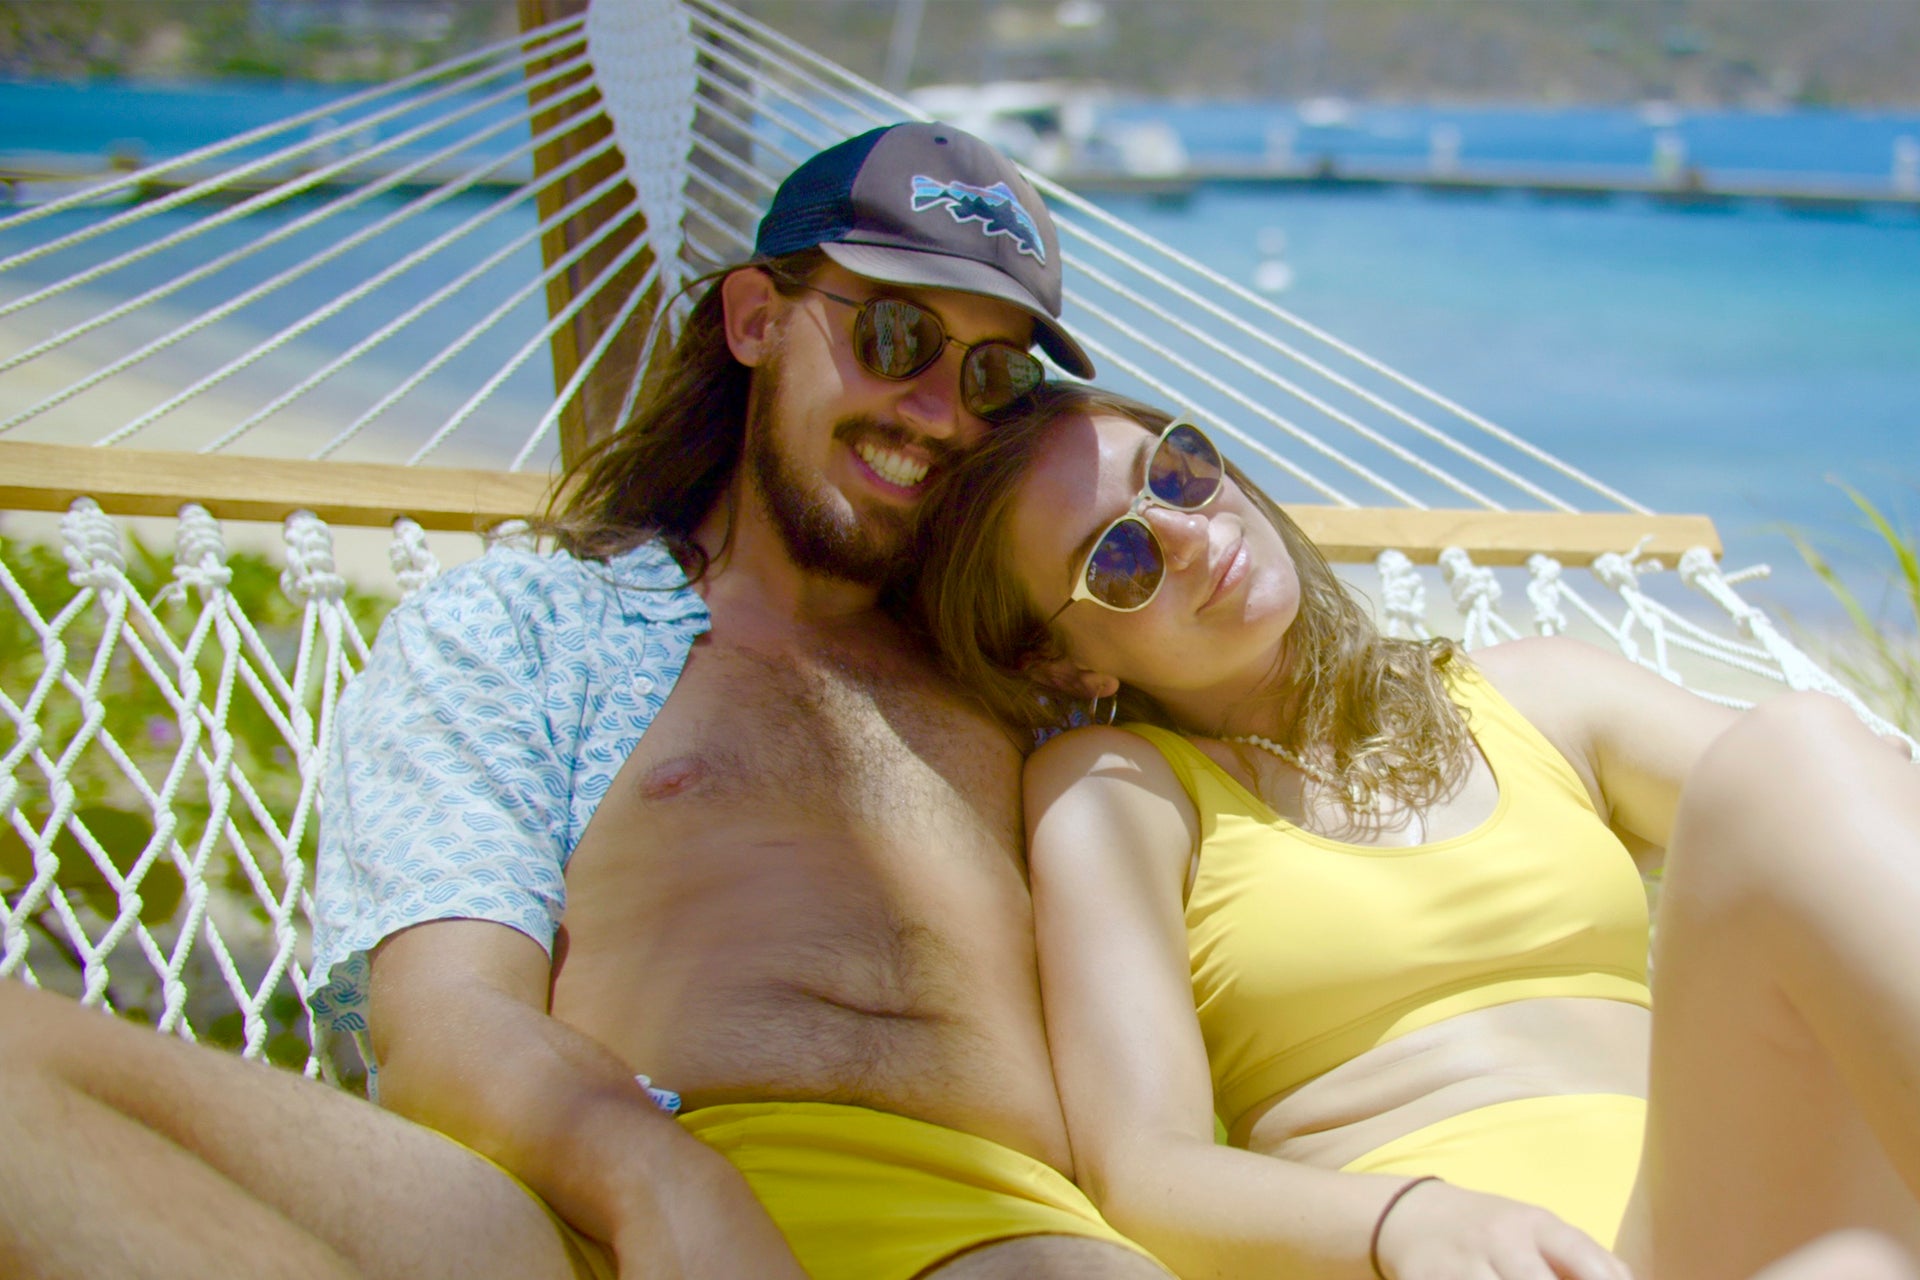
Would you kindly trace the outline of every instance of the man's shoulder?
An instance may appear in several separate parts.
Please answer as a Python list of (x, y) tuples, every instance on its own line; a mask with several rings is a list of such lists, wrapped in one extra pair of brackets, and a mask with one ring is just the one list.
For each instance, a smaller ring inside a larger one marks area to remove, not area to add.
[(407, 600), (406, 606), (433, 615), (458, 618), (480, 611), (511, 619), (518, 625), (540, 629), (561, 625), (581, 625), (607, 610), (656, 618), (664, 610), (677, 613), (698, 602), (676, 560), (656, 538), (601, 561), (581, 558), (562, 550), (536, 551), (523, 546), (497, 543), (480, 556), (447, 571)]

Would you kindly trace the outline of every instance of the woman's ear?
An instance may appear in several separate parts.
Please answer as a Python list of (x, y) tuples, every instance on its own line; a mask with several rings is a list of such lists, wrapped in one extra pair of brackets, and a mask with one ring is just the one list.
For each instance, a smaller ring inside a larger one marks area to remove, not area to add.
[(1115, 695), (1120, 687), (1117, 677), (1083, 668), (1066, 657), (1049, 659), (1032, 659), (1023, 666), (1023, 673), (1035, 682), (1076, 699), (1106, 698)]
[(774, 347), (774, 322), (783, 299), (767, 271), (757, 267), (747, 267), (731, 272), (721, 282), (725, 337), (733, 356), (743, 365), (756, 367), (764, 362)]

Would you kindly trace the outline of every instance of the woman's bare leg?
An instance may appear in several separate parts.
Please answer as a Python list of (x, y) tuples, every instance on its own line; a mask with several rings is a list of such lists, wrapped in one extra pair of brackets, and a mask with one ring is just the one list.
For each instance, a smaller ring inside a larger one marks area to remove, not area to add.
[(1711, 748), (1685, 789), (1671, 847), (1654, 947), (1654, 1024), (1647, 1140), (1640, 1178), (1621, 1236), (1620, 1251), (1640, 1276), (1660, 1280), (1726, 1280), (1751, 1274), (1829, 1231), (1852, 1227), (1876, 1228), (1910, 1251), (1920, 1249), (1920, 770), (1868, 731), (1840, 704), (1815, 695), (1792, 695), (1748, 713)]
[(9, 980), (0, 980), (0, 1274), (9, 1277), (400, 1277), (571, 1276), (560, 1234), (538, 1204), (496, 1169), (442, 1137), (321, 1084), (154, 1033)]
[(1750, 1280), (1920, 1280), (1913, 1259), (1884, 1236), (1864, 1231), (1840, 1231), (1827, 1236), (1770, 1265)]

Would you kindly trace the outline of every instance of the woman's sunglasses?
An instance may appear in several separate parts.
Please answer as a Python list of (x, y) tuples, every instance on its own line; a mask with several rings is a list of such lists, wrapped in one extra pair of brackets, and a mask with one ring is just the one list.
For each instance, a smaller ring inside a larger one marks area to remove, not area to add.
[(1158, 537), (1139, 512), (1154, 504), (1180, 511), (1197, 511), (1210, 503), (1221, 493), (1225, 466), (1219, 450), (1197, 425), (1178, 419), (1162, 432), (1147, 462), (1145, 483), (1126, 511), (1103, 530), (1084, 561), (1068, 601), (1047, 620), (1049, 624), (1077, 600), (1089, 600), (1121, 613), (1142, 610), (1155, 598), (1165, 578), (1166, 557)]
[(998, 340), (968, 345), (950, 337), (937, 315), (909, 301), (891, 297), (875, 297), (862, 302), (803, 283), (804, 288), (857, 310), (853, 332), (854, 355), (865, 370), (885, 380), (906, 381), (927, 370), (940, 356), (949, 342), (965, 351), (961, 376), (961, 401), (970, 413), (986, 421), (1005, 416), (1042, 382), (1045, 374), (1039, 360), (1022, 347)]

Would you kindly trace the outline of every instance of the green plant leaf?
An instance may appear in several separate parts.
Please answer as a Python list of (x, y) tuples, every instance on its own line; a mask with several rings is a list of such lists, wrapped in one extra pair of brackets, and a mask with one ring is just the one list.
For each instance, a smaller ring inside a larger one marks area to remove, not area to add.
[(34, 867), (31, 850), (15, 830), (8, 828), (0, 829), (0, 883), (9, 893), (23, 889), (33, 879)]
[[(1911, 733), (1920, 731), (1920, 643), (1880, 624), (1806, 536), (1790, 528), (1784, 531), (1803, 559), (1847, 613), (1855, 633), (1866, 648), (1865, 654), (1834, 645), (1829, 637), (1823, 644), (1825, 660), (1882, 714)], [(1903, 593), (1914, 614), (1916, 630), (1920, 630), (1920, 542), (1865, 496), (1836, 478), (1832, 480), (1856, 506), (1894, 561), (1892, 585)]]
[[(124, 879), (133, 869), (155, 834), (147, 815), (101, 806), (90, 806), (76, 810), (73, 818), (83, 825)], [(69, 827), (63, 826), (54, 841), (54, 850), (62, 862), (56, 878), (64, 891), (81, 897), (95, 913), (110, 920), (121, 911), (118, 891)], [(140, 920), (150, 926), (170, 920), (184, 894), (184, 879), (164, 853), (151, 864), (134, 889), (141, 896)]]
[(1837, 479), (1832, 481), (1847, 495), (1867, 518), (1876, 532), (1894, 555), (1900, 579), (1916, 624), (1920, 629), (1920, 540), (1895, 528), (1889, 518), (1868, 498)]
[(1857, 632), (1880, 648), (1884, 648), (1885, 642), (1880, 629), (1849, 587), (1844, 583), (1828, 561), (1800, 531), (1789, 528), (1784, 531), (1806, 564), (1819, 578), (1845, 610)]

